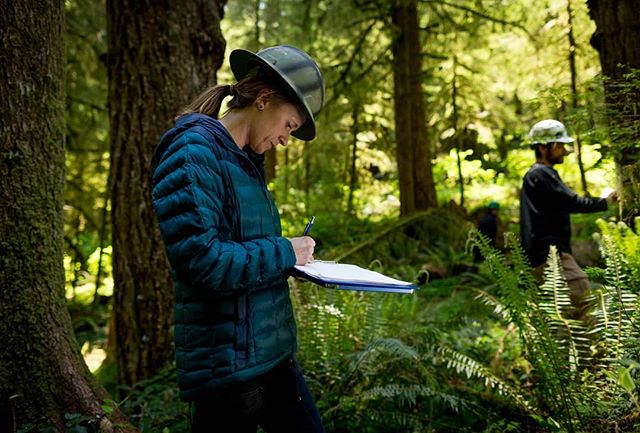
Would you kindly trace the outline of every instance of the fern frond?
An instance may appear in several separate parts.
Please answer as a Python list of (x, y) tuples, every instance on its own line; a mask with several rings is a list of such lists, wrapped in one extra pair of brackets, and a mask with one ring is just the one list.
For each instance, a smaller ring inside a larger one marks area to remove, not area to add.
[(617, 367), (617, 361), (624, 357), (626, 352), (632, 345), (632, 335), (640, 318), (637, 311), (639, 297), (628, 289), (630, 266), (626, 255), (620, 247), (620, 243), (615, 241), (610, 227), (604, 226), (607, 233), (599, 237), (600, 250), (606, 265), (604, 273), (606, 282), (597, 295), (597, 305), (594, 315), (596, 322), (595, 328), (602, 333), (603, 337), (601, 341), (605, 352), (602, 361), (607, 363), (610, 369)]
[(362, 393), (363, 400), (373, 400), (383, 398), (392, 399), (401, 405), (415, 406), (418, 400), (418, 397), (422, 397), (440, 400), (452, 409), (457, 412), (461, 411), (467, 405), (466, 401), (457, 396), (441, 392), (433, 389), (427, 386), (415, 384), (410, 385), (390, 384), (391, 385), (377, 386), (373, 387)]
[(453, 369), (456, 373), (465, 375), (469, 379), (473, 378), (482, 380), (484, 385), (497, 391), (501, 394), (512, 398), (516, 405), (527, 412), (534, 410), (519, 392), (497, 377), (489, 370), (477, 361), (463, 354), (445, 346), (430, 346), (428, 355), (422, 356), (424, 360), (437, 364), (445, 365), (448, 369)]
[(484, 304), (488, 306), (493, 308), (493, 312), (495, 313), (505, 321), (510, 323), (511, 319), (511, 316), (509, 311), (497, 298), (482, 290), (473, 288), (473, 289), (477, 294), (475, 298), (479, 300)]
[(512, 321), (520, 328), (525, 327), (530, 306), (535, 296), (535, 282), (527, 260), (518, 243), (509, 232), (505, 236), (505, 245), (509, 247), (510, 259), (493, 248), (489, 243), (488, 239), (476, 230), (471, 230), (470, 235), (470, 241), (478, 248), (485, 259), (485, 262), (498, 283), (498, 292), (503, 309), (508, 313)]
[(363, 366), (375, 361), (379, 355), (385, 354), (389, 360), (391, 358), (398, 360), (399, 359), (418, 361), (419, 356), (415, 349), (414, 349), (398, 339), (392, 338), (379, 338), (368, 343), (363, 350), (358, 353), (354, 360), (349, 364), (347, 377), (352, 376), (354, 372)]
[(565, 280), (562, 266), (556, 246), (551, 246), (544, 275), (544, 282), (540, 287), (539, 303), (538, 308), (546, 315), (550, 330), (556, 334), (556, 341), (566, 350), (568, 355), (569, 367), (573, 372), (577, 371), (578, 367), (591, 359), (590, 354), (590, 341), (587, 334), (586, 326), (580, 321), (567, 318), (569, 312), (572, 307), (570, 296), (570, 290)]
[(384, 317), (381, 313), (384, 297), (383, 296), (372, 296), (369, 294), (365, 294), (362, 297), (362, 302), (365, 319), (365, 322), (362, 335), (363, 341), (370, 341), (380, 337), (381, 330), (383, 329), (386, 324)]
[[(596, 222), (601, 231), (602, 235), (593, 235), (601, 246), (602, 237), (608, 237), (622, 253), (628, 262), (628, 274), (630, 282), (628, 290), (636, 294), (640, 292), (640, 236), (633, 231), (623, 222), (614, 223), (600, 219)], [(640, 218), (637, 219), (640, 223)]]

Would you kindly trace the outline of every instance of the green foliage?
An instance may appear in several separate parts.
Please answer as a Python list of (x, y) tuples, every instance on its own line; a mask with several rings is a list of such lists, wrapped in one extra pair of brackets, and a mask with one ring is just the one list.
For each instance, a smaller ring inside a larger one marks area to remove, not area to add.
[[(100, 417), (92, 417), (76, 413), (65, 413), (63, 423), (64, 433), (98, 433), (100, 430)], [(54, 423), (46, 422), (36, 424), (26, 424), (20, 427), (17, 431), (17, 433), (59, 433), (59, 429)]]
[[(624, 223), (614, 223), (599, 219), (597, 225), (602, 234), (595, 233), (594, 236), (599, 243), (602, 255), (609, 260), (607, 270), (609, 273), (616, 272), (621, 276), (628, 279), (627, 286), (630, 291), (636, 294), (640, 293), (640, 237)], [(605, 275), (609, 281), (616, 278), (616, 273), (612, 275)], [(612, 266), (614, 270), (609, 270)]]
[[(422, 284), (416, 297), (340, 292), (295, 282), (292, 288), (300, 334), (300, 357), (322, 410), (336, 431), (533, 431), (532, 421), (518, 414), (533, 414), (540, 428), (549, 430), (606, 429), (614, 416), (635, 416), (638, 352), (636, 317), (640, 270), (637, 235), (621, 227), (601, 225), (606, 268), (588, 271), (599, 284), (593, 328), (587, 337), (583, 324), (566, 319), (567, 289), (552, 259), (545, 284), (538, 290), (525, 258), (510, 238), (506, 257), (486, 248), (487, 261), (476, 276), (460, 274), (470, 259), (463, 247), (470, 223), (461, 216), (439, 209), (398, 221), (398, 194), (391, 51), (390, 2), (270, 0), (228, 3), (222, 24), (229, 50), (287, 43), (306, 49), (318, 62), (327, 80), (327, 104), (318, 120), (318, 139), (309, 145), (295, 140), (277, 153), (277, 177), (269, 184), (279, 204), (286, 236), (298, 236), (311, 213), (318, 217), (314, 232), (318, 258), (339, 258)], [(462, 167), (466, 206), (471, 209), (497, 198), (506, 223), (515, 225), (520, 178), (534, 160), (531, 150), (521, 148), (522, 138), (533, 122), (546, 117), (561, 117), (581, 139), (587, 180), (593, 192), (613, 183), (613, 157), (623, 149), (609, 134), (596, 52), (588, 44), (594, 29), (584, 2), (573, 2), (577, 61), (577, 105), (571, 104), (565, 0), (552, 0), (540, 4), (526, 1), (464, 0), (453, 2), (419, 2), (428, 139), (435, 156), (434, 176), (440, 203), (458, 202), (459, 181), (451, 138), (464, 136)], [(102, 302), (93, 303), (97, 285), (105, 298), (111, 294), (108, 170), (107, 80), (104, 66), (106, 39), (104, 6), (100, 0), (66, 1), (67, 34), (67, 184), (64, 207), (68, 299), (79, 340), (102, 345), (108, 310)], [(136, 386), (120, 406), (143, 431), (186, 431), (186, 407), (177, 400), (172, 372)], [(577, 189), (579, 175), (573, 155), (558, 169), (567, 183)], [(588, 238), (595, 228), (578, 217), (579, 237)], [(453, 115), (452, 87), (454, 76), (457, 84), (456, 119)], [(473, 299), (473, 287), (483, 287), (481, 301)], [(219, 82), (232, 79), (226, 63)], [(501, 322), (487, 315), (487, 307), (494, 309)], [(583, 363), (594, 363), (593, 371), (582, 369)], [(625, 139), (623, 126), (613, 134)], [(434, 268), (446, 278), (436, 281)], [(586, 347), (593, 337), (595, 351)]]
[(602, 227), (602, 236), (597, 236), (606, 267), (602, 271), (589, 270), (589, 274), (600, 279), (604, 285), (594, 293), (594, 306), (588, 328), (587, 323), (568, 318), (571, 305), (568, 286), (564, 279), (558, 253), (555, 247), (551, 248), (543, 283), (538, 288), (518, 243), (513, 243), (509, 250), (509, 259), (491, 248), (486, 240), (479, 236), (475, 239), (500, 284), (493, 295), (481, 291), (482, 302), (492, 307), (501, 318), (516, 325), (532, 369), (533, 386), (528, 389), (531, 415), (542, 427), (556, 431), (609, 431), (623, 411), (631, 412), (628, 422), (633, 422), (639, 416), (635, 377), (638, 365), (638, 309), (637, 286), (627, 275), (632, 272), (628, 262), (638, 260), (638, 237), (622, 224), (608, 224), (603, 221), (598, 224)]
[(400, 429), (407, 431), (421, 431), (432, 422), (420, 409), (423, 405), (442, 404), (454, 410), (465, 406), (463, 399), (446, 391), (434, 378), (418, 352), (401, 339), (405, 332), (404, 323), (410, 323), (416, 315), (417, 297), (320, 289), (307, 283), (294, 283), (292, 291), (299, 330), (299, 356), (309, 383), (316, 396), (319, 408), (328, 429), (332, 431), (349, 431), (372, 432)]
[(459, 374), (464, 375), (468, 380), (479, 379), (486, 386), (513, 400), (519, 409), (526, 411), (530, 410), (530, 406), (519, 392), (508, 384), (497, 377), (488, 369), (483, 365), (470, 357), (465, 355), (445, 346), (433, 346), (428, 349), (429, 354), (425, 358), (426, 361), (430, 361), (436, 364), (442, 364), (446, 365), (448, 369), (453, 369)]
[(99, 252), (110, 244), (110, 230), (108, 226), (108, 183), (109, 161), (107, 103), (107, 76), (103, 60), (106, 56), (106, 12), (102, 0), (73, 0), (65, 2), (66, 34), (65, 38), (66, 58), (66, 156), (67, 176), (64, 212), (65, 266), (67, 273), (67, 285), (70, 299), (74, 297), (78, 287), (88, 284), (105, 286), (105, 279), (109, 282), (111, 271), (105, 262), (109, 259), (100, 260)]
[(127, 415), (133, 424), (142, 433), (190, 433), (190, 424), (189, 405), (179, 400), (175, 366), (162, 371), (151, 379), (139, 382), (129, 389), (124, 390), (126, 397), (116, 406)]
[(560, 351), (568, 355), (568, 366), (570, 371), (575, 372), (579, 366), (591, 361), (590, 338), (587, 334), (587, 328), (581, 321), (569, 319), (571, 307), (570, 290), (564, 278), (560, 256), (555, 246), (551, 246), (548, 260), (544, 273), (544, 282), (539, 288), (539, 301), (538, 308), (545, 316), (549, 331), (556, 336), (555, 340)]
[[(581, 417), (576, 411), (576, 393), (568, 369), (564, 368), (567, 360), (555, 338), (553, 330), (562, 319), (562, 313), (558, 318), (558, 311), (566, 307), (565, 303), (568, 296), (564, 287), (559, 287), (558, 281), (562, 281), (557, 254), (554, 249), (550, 254), (550, 265), (546, 275), (550, 280), (540, 295), (528, 262), (519, 244), (512, 238), (509, 242), (510, 261), (489, 246), (488, 239), (478, 236), (477, 244), (485, 258), (488, 265), (499, 284), (495, 298), (488, 299), (487, 303), (497, 305), (497, 311), (516, 325), (523, 345), (528, 353), (528, 358), (537, 376), (535, 386), (540, 401), (532, 404), (532, 413), (537, 415), (547, 406), (552, 413), (561, 415), (561, 423), (568, 432), (576, 431), (575, 419)], [(570, 333), (566, 339), (569, 347), (573, 347), (574, 343)], [(574, 358), (568, 358), (569, 363), (577, 361), (574, 352)], [(560, 292), (564, 292), (560, 297), (552, 298)]]
[[(428, 311), (424, 306), (424, 296), (404, 296), (324, 289), (305, 283), (293, 282), (292, 291), (299, 331), (299, 357), (326, 423), (333, 431), (422, 431), (454, 424), (462, 424), (459, 413), (477, 419), (476, 395), (486, 386), (495, 390), (500, 404), (509, 405), (511, 400), (516, 411), (527, 404), (516, 390), (477, 361), (447, 345), (439, 327), (448, 326), (452, 329), (464, 329), (466, 315), (475, 310), (471, 293), (463, 292), (453, 301), (439, 307), (442, 313)], [(367, 266), (385, 270), (396, 269), (398, 277), (408, 279), (402, 272), (410, 251), (414, 261), (407, 268), (439, 255), (450, 269), (458, 260), (467, 258), (463, 250), (465, 236), (459, 229), (465, 224), (453, 214), (439, 210), (396, 223), (376, 237), (373, 242), (364, 241), (343, 253), (352, 261), (363, 263), (371, 254), (370, 249), (374, 248), (379, 259)], [(457, 286), (443, 280), (439, 290), (427, 285), (421, 290), (438, 294), (445, 300)], [(468, 381), (471, 377), (476, 383), (467, 388), (456, 385), (461, 380)], [(430, 245), (450, 245), (441, 251)], [(387, 247), (387, 243), (403, 250)]]

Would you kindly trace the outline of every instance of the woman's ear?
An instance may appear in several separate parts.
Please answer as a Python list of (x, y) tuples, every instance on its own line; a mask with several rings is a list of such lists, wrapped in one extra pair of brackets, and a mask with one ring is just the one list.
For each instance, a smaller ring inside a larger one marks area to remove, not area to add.
[(258, 94), (255, 101), (256, 107), (259, 111), (265, 110), (264, 109), (270, 101), (270, 97), (273, 92), (274, 94), (274, 91), (270, 89), (262, 89)]

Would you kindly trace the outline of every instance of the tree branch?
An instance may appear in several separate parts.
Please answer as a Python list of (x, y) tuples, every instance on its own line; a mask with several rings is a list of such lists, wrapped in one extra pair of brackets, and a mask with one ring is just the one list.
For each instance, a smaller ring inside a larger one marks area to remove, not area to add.
[[(351, 84), (357, 83), (365, 76), (366, 76), (373, 67), (380, 63), (385, 57), (386, 50), (384, 50), (377, 59), (376, 59), (370, 64), (359, 74), (353, 77)], [(337, 90), (339, 83), (338, 81), (330, 86), (334, 89), (332, 98), (326, 101), (325, 105), (329, 105), (338, 98), (341, 94)]]
[[(523, 26), (517, 22), (504, 20), (496, 17), (494, 17), (466, 6), (453, 3), (443, 0), (438, 0), (437, 3), (442, 5), (461, 10), (468, 12), (479, 17), (487, 20), (493, 22), (517, 28), (523, 31), (531, 40), (535, 40), (534, 36)], [(434, 2), (434, 0), (421, 0), (425, 3), (430, 3)]]

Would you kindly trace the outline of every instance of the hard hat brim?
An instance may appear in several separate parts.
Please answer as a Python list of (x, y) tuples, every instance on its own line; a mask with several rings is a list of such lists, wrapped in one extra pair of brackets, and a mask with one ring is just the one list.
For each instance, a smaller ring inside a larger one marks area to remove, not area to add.
[(304, 99), (301, 93), (291, 80), (278, 69), (251, 51), (244, 49), (234, 49), (230, 54), (229, 61), (232, 72), (237, 81), (239, 81), (246, 77), (250, 70), (257, 66), (261, 66), (272, 72), (291, 93), (296, 96), (298, 104), (305, 110), (306, 122), (292, 133), (293, 136), (302, 140), (309, 141), (314, 139), (316, 135), (315, 120), (313, 114)]
[(560, 143), (567, 144), (572, 143), (576, 140), (575, 139), (567, 136), (567, 137), (554, 138), (553, 140), (546, 141), (542, 141), (536, 140), (531, 142), (531, 146), (540, 145), (545, 145), (555, 143)]

